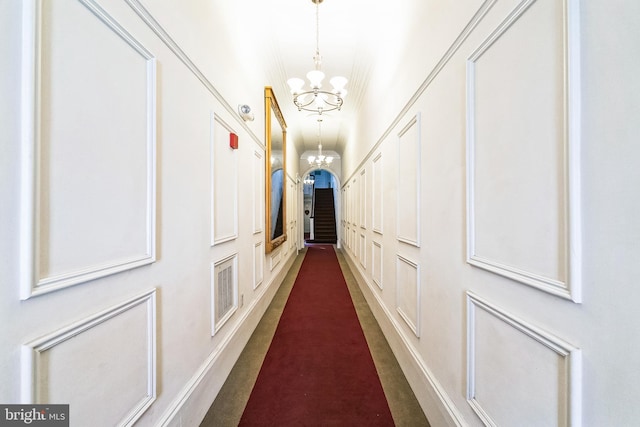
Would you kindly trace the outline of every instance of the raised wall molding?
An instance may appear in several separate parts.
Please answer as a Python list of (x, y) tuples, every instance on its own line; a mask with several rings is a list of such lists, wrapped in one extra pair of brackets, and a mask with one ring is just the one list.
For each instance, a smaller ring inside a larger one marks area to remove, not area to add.
[(351, 221), (350, 219), (351, 225), (355, 228), (357, 228), (360, 215), (360, 203), (359, 180), (356, 178), (354, 178), (350, 187), (351, 212)]
[(363, 230), (367, 228), (367, 220), (368, 214), (367, 198), (368, 192), (366, 176), (366, 169), (363, 168), (360, 174), (360, 189), (359, 193), (360, 203), (360, 226)]
[(384, 204), (383, 189), (384, 175), (382, 159), (382, 153), (378, 153), (373, 159), (373, 185), (372, 194), (373, 198), (372, 215), (372, 228), (374, 232), (383, 235), (383, 218)]
[[(58, 372), (51, 372), (46, 363), (62, 363), (64, 359), (47, 357), (47, 353), (60, 348), (86, 333), (93, 331), (97, 333), (106, 333), (103, 329), (109, 325), (109, 321), (114, 320), (132, 310), (142, 306), (146, 309), (145, 321), (146, 337), (143, 345), (146, 349), (146, 364), (144, 368), (146, 372), (146, 381), (142, 388), (146, 391), (138, 400), (132, 403), (130, 409), (121, 420), (102, 420), (103, 422), (115, 425), (130, 426), (149, 408), (156, 398), (156, 290), (153, 289), (106, 310), (91, 316), (23, 345), (22, 350), (22, 404), (41, 404), (48, 403), (47, 393), (51, 385), (50, 375)], [(76, 364), (72, 366), (67, 366), (64, 372), (71, 371), (78, 378), (83, 378), (83, 372), (78, 372), (79, 366)], [(81, 365), (87, 369), (93, 363), (99, 363), (91, 360)], [(132, 381), (132, 377), (122, 378), (122, 381)], [(109, 372), (110, 375), (117, 376), (119, 372)], [(136, 384), (129, 384), (127, 388), (132, 389)], [(93, 366), (98, 371), (101, 366)], [(132, 328), (138, 325), (128, 325)]]
[(345, 218), (347, 226), (351, 226), (351, 206), (352, 202), (351, 197), (351, 183), (350, 183), (346, 185), (345, 190), (345, 201), (344, 199), (345, 207), (345, 211), (346, 213)]
[(261, 233), (264, 229), (264, 223), (265, 217), (263, 211), (263, 207), (265, 202), (264, 189), (265, 188), (264, 181), (264, 152), (256, 150), (254, 153), (254, 164), (253, 168), (254, 178), (253, 199), (254, 223), (254, 234)]
[(297, 236), (297, 206), (298, 198), (296, 197), (297, 193), (297, 182), (296, 178), (287, 173), (287, 177), (289, 185), (289, 191), (287, 197), (287, 214), (288, 222), (287, 226), (288, 230), (288, 234), (287, 253), (292, 252), (296, 246)]
[(376, 241), (372, 241), (372, 280), (381, 291), (383, 288), (383, 280), (382, 282), (383, 274), (383, 251), (382, 244)]
[(356, 253), (357, 250), (356, 245), (358, 244), (356, 227), (355, 224), (351, 230), (351, 247), (355, 254)]
[(404, 320), (416, 337), (420, 337), (421, 290), (420, 281), (420, 269), (418, 264), (398, 254), (396, 265), (396, 309), (402, 319)]
[[(60, 271), (42, 273), (41, 259), (43, 253), (49, 255), (57, 250), (43, 247), (41, 231), (43, 221), (50, 221), (50, 215), (42, 215), (44, 193), (41, 182), (50, 182), (50, 177), (43, 176), (43, 154), (43, 145), (49, 142), (44, 140), (43, 126), (53, 126), (50, 120), (43, 121), (41, 117), (43, 106), (43, 92), (49, 94), (48, 81), (43, 80), (43, 55), (50, 53), (44, 52), (43, 33), (52, 26), (43, 24), (43, 2), (39, 0), (24, 0), (23, 5), (23, 30), (22, 83), (21, 140), (21, 226), (20, 270), (21, 274), (20, 297), (25, 299), (152, 263), (156, 260), (156, 131), (156, 63), (153, 55), (114, 19), (93, 0), (78, 0), (81, 4), (111, 32), (121, 41), (127, 53), (131, 50), (142, 59), (143, 67), (142, 73), (145, 77), (145, 117), (144, 144), (146, 155), (143, 165), (138, 165), (139, 169), (146, 170), (144, 202), (144, 238), (134, 244), (144, 249), (137, 248), (129, 253), (113, 254), (103, 259), (88, 261), (79, 261), (79, 265), (61, 267)], [(95, 227), (120, 226), (108, 223), (110, 217), (106, 216), (104, 224), (96, 224)], [(56, 212), (58, 216), (75, 214), (67, 211), (74, 208), (67, 206), (64, 214)], [(76, 182), (82, 182), (84, 176), (78, 176)], [(58, 7), (60, 3), (51, 3), (50, 7)], [(120, 174), (124, 171), (114, 170), (113, 174)], [(90, 211), (89, 204), (81, 206)], [(90, 248), (84, 248), (85, 255)]]
[(282, 258), (282, 246), (281, 244), (280, 248), (277, 248), (273, 251), (270, 254), (269, 261), (270, 259), (270, 271), (273, 271), (277, 265), (281, 262)]
[[(538, 350), (544, 353), (548, 350), (559, 357), (560, 361), (555, 371), (548, 375), (543, 384), (554, 384), (558, 390), (546, 388), (539, 390), (528, 389), (527, 393), (535, 393), (557, 395), (558, 401), (549, 407), (536, 409), (541, 418), (544, 409), (549, 413), (544, 414), (562, 426), (581, 426), (581, 350), (559, 338), (516, 317), (490, 303), (471, 292), (467, 292), (467, 401), (486, 426), (503, 425), (492, 417), (492, 410), (502, 410), (507, 403), (502, 400), (493, 407), (488, 406), (487, 399), (478, 389), (487, 390), (488, 395), (500, 383), (495, 375), (485, 374), (485, 381), (492, 381), (496, 384), (478, 384), (477, 348), (479, 340), (483, 338), (477, 335), (478, 322), (477, 317), (478, 309), (504, 324), (508, 328), (512, 328), (515, 333), (522, 334), (525, 341), (533, 340), (529, 344), (541, 346)], [(516, 384), (525, 380), (530, 381), (542, 375), (540, 367), (529, 365), (519, 368), (521, 378), (510, 376), (504, 379), (507, 383)], [(514, 357), (520, 353), (496, 346), (500, 345), (493, 340), (485, 345), (507, 358)], [(515, 411), (519, 413), (518, 417), (525, 416), (516, 408), (509, 408), (511, 412)], [(523, 408), (534, 402), (522, 402)], [(495, 358), (491, 358), (489, 365), (496, 363)], [(524, 363), (522, 360), (514, 361), (516, 365)], [(496, 334), (495, 327), (490, 329)], [(486, 341), (491, 337), (484, 337)], [(533, 419), (528, 420), (535, 423)]]
[[(467, 262), (473, 265), (555, 295), (581, 303), (582, 244), (581, 239), (580, 180), (580, 85), (579, 4), (578, 0), (564, 0), (561, 5), (562, 15), (558, 21), (562, 23), (560, 42), (563, 50), (562, 77), (562, 91), (560, 95), (563, 101), (562, 132), (562, 140), (557, 152), (564, 156), (563, 169), (558, 175), (561, 200), (561, 218), (557, 224), (563, 243), (552, 242), (563, 258), (558, 264), (559, 273), (554, 277), (547, 272), (533, 271), (527, 266), (517, 265), (487, 256), (477, 252), (476, 184), (476, 157), (477, 143), (476, 116), (478, 112), (476, 104), (476, 70), (478, 61), (529, 11), (536, 0), (524, 0), (519, 4), (480, 45), (467, 61)], [(540, 209), (536, 206), (529, 206), (530, 210)]]
[(416, 114), (398, 134), (398, 162), (397, 185), (397, 202), (396, 219), (397, 239), (401, 242), (420, 248), (420, 234), (421, 180), (421, 137), (420, 114)]
[[(230, 148), (228, 142), (228, 133), (236, 133), (219, 115), (211, 113), (211, 158), (210, 162), (211, 168), (210, 178), (211, 182), (211, 246), (235, 240), (238, 236), (238, 183), (239, 179), (238, 172), (238, 151)], [(218, 160), (219, 156), (226, 157)]]
[(253, 279), (253, 289), (255, 289), (262, 284), (264, 277), (264, 250), (263, 241), (259, 241), (254, 243), (254, 251), (253, 258), (254, 262)]

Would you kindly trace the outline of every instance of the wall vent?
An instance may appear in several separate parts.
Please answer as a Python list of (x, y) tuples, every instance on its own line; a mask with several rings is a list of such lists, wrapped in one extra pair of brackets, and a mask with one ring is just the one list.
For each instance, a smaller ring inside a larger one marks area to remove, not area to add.
[(215, 263), (212, 267), (212, 335), (216, 333), (238, 308), (237, 266), (237, 254)]
[(233, 270), (232, 266), (226, 266), (224, 269), (220, 268), (217, 271), (216, 300), (216, 321), (218, 321), (233, 308)]

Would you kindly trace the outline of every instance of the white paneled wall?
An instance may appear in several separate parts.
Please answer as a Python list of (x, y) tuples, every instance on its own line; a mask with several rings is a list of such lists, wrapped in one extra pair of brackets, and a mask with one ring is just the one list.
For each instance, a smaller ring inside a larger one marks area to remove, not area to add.
[[(156, 61), (154, 55), (138, 40), (132, 37), (121, 24), (95, 3), (82, 1), (68, 1), (57, 4), (28, 0), (23, 3), (22, 23), (24, 36), (22, 64), (23, 84), (22, 151), (21, 226), (24, 251), (22, 258), (22, 299), (151, 263), (155, 260), (156, 158)], [(69, 28), (84, 32), (83, 38), (68, 38)], [(99, 76), (104, 69), (111, 71), (98, 82), (85, 76)], [(109, 119), (94, 113), (103, 108), (112, 111)], [(71, 105), (67, 102), (71, 96), (77, 101)]]
[[(0, 322), (9, 326), (0, 333), (0, 403), (69, 403), (73, 425), (197, 425), (205, 414), (295, 257), (297, 178), (287, 181), (290, 242), (266, 257), (264, 241), (264, 117), (257, 113), (255, 122), (243, 122), (235, 110), (240, 99), (258, 111), (263, 104), (265, 77), (259, 69), (246, 71), (242, 85), (217, 72), (221, 58), (226, 58), (225, 69), (240, 69), (228, 44), (215, 44), (215, 54), (198, 55), (190, 41), (224, 39), (221, 18), (199, 13), (187, 26), (156, 2), (107, 0), (3, 1), (0, 16), (0, 51), (4, 61), (0, 77), (0, 109), (9, 119), (0, 134), (0, 220), (1, 224)], [(288, 176), (298, 177), (298, 154), (292, 143), (288, 148)], [(238, 135), (238, 149), (230, 147), (230, 133)]]
[[(630, 396), (640, 392), (637, 369), (639, 346), (630, 342), (639, 339), (635, 302), (640, 295), (636, 283), (640, 231), (634, 214), (624, 208), (640, 203), (637, 190), (640, 177), (632, 159), (639, 154), (637, 140), (638, 87), (634, 76), (638, 66), (638, 32), (626, 15), (640, 12), (637, 5), (625, 2), (626, 12), (608, 12), (607, 3), (572, 0), (474, 1), (454, 10), (436, 3), (426, 6), (435, 16), (451, 16), (448, 28), (424, 25), (403, 57), (405, 64), (416, 64), (415, 52), (424, 53), (422, 83), (377, 80), (375, 97), (390, 102), (361, 112), (360, 122), (365, 123), (343, 155), (343, 202), (347, 209), (346, 230), (353, 228), (353, 217), (370, 247), (370, 269), (362, 261), (363, 254), (345, 234), (346, 257), (432, 425), (559, 426), (633, 425), (640, 414)], [(371, 200), (371, 228), (362, 223), (367, 214), (360, 200)], [(622, 63), (620, 79), (605, 71), (612, 63)], [(612, 99), (602, 73), (616, 81)], [(613, 177), (601, 185), (600, 167)], [(366, 175), (371, 185), (360, 185)], [(605, 36), (609, 30), (622, 34)]]

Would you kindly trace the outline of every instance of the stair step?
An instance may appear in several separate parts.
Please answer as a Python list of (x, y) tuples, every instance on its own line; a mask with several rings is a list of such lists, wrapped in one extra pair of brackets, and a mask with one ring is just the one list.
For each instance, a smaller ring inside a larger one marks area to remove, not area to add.
[(335, 215), (335, 206), (333, 189), (315, 189), (314, 234), (314, 242), (323, 243), (336, 243), (337, 239)]

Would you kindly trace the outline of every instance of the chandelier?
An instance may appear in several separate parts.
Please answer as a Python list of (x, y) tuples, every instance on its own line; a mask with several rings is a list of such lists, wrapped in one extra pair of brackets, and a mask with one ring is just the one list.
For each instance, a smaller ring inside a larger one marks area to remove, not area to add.
[(329, 167), (333, 160), (333, 156), (325, 156), (322, 154), (321, 131), (321, 127), (322, 119), (320, 116), (317, 121), (318, 121), (318, 154), (314, 156), (315, 155), (310, 155), (307, 159), (310, 166), (319, 167)]
[(321, 57), (319, 49), (319, 5), (324, 0), (311, 0), (316, 6), (316, 49), (314, 58), (315, 69), (309, 72), (306, 76), (310, 84), (310, 90), (303, 87), (305, 83), (303, 79), (299, 78), (290, 78), (287, 82), (290, 87), (294, 103), (300, 111), (304, 110), (313, 112), (320, 115), (324, 112), (336, 110), (340, 110), (347, 92), (344, 88), (347, 82), (347, 78), (340, 76), (336, 76), (330, 79), (330, 82), (333, 87), (333, 91), (322, 90), (322, 81), (325, 76), (321, 69)]
[(303, 182), (304, 182), (305, 185), (313, 185), (315, 182), (315, 177), (312, 175), (307, 175), (307, 177), (305, 177)]

